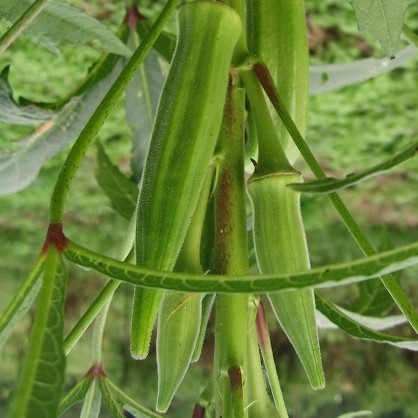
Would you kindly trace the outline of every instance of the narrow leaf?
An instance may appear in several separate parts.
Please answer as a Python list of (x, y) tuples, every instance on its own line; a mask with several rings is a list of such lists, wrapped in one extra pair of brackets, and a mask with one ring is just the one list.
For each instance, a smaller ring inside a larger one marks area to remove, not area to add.
[(288, 289), (293, 289), (309, 287), (329, 287), (361, 281), (404, 269), (418, 264), (418, 243), (411, 244), (346, 263), (330, 265), (314, 268), (309, 271), (289, 274), (273, 274), (241, 276), (209, 275), (200, 274), (157, 271), (124, 263), (109, 257), (104, 256), (82, 247), (68, 240), (66, 249), (63, 253), (68, 259), (79, 265), (91, 268), (108, 276), (136, 285), (151, 288), (194, 292), (245, 293), (270, 292)]
[(333, 303), (326, 299), (323, 295), (316, 293), (316, 303), (317, 309), (331, 321), (337, 325), (340, 329), (355, 337), (363, 339), (370, 340), (382, 343), (387, 343), (400, 348), (418, 351), (418, 340), (413, 340), (406, 338), (398, 337), (375, 331), (362, 325), (350, 318), (337, 308)]
[(373, 415), (372, 411), (367, 410), (363, 410), (361, 411), (351, 412), (342, 414), (337, 418), (358, 418), (362, 417), (369, 416)]
[(10, 67), (8, 66), (2, 70), (0, 77), (0, 121), (17, 125), (31, 125), (49, 120), (53, 116), (53, 112), (39, 108), (35, 106), (21, 106), (17, 103), (15, 101), (13, 97), (13, 92), (8, 80), (9, 71)]
[(397, 166), (418, 154), (418, 141), (389, 159), (366, 170), (353, 174), (349, 174), (343, 179), (328, 178), (302, 183), (298, 183), (290, 184), (290, 187), (301, 192), (318, 193), (323, 193), (325, 194), (334, 192), (352, 186), (382, 173), (392, 168)]
[(33, 329), (31, 335), (26, 356), (19, 375), (6, 416), (10, 418), (29, 418), (33, 417), (56, 418), (64, 382), (65, 358), (63, 349), (64, 307), (67, 278), (65, 268), (55, 247), (50, 246), (46, 255), (44, 277)]
[(393, 56), (398, 45), (403, 26), (406, 11), (411, 0), (400, 0), (396, 1), (390, 0), (349, 0), (356, 14), (359, 28), (362, 31), (367, 31), (377, 39), (388, 56)]
[(41, 286), (41, 280), (38, 280), (43, 270), (45, 257), (41, 256), (35, 264), (22, 285), (11, 302), (2, 314), (0, 318), (0, 350), (10, 335), (14, 328), (22, 319), (26, 314), (32, 305), (38, 293)]
[(100, 378), (98, 381), (99, 386), (102, 394), (103, 400), (109, 413), (115, 418), (125, 418), (125, 415), (123, 411), (122, 404), (118, 398), (113, 392), (109, 386), (106, 378)]
[(32, 134), (18, 142), (14, 151), (5, 151), (0, 154), (0, 195), (15, 193), (27, 187), (37, 176), (43, 164), (58, 153), (74, 140), (79, 134), (119, 73), (121, 68), (117, 66), (110, 75), (81, 96), (73, 98), (62, 110)]
[[(340, 306), (336, 305), (337, 309), (349, 318), (353, 320), (361, 325), (371, 329), (375, 331), (380, 331), (389, 329), (406, 323), (407, 322), (406, 318), (402, 315), (391, 315), (383, 317), (370, 316), (362, 315), (347, 310)], [(319, 327), (323, 329), (335, 329), (339, 327), (318, 312), (317, 311), (317, 316), (319, 315), (320, 318)]]
[(417, 54), (417, 47), (411, 45), (396, 53), (395, 57), (379, 59), (373, 58), (369, 58), (358, 60), (352, 62), (340, 63), (325, 65), (314, 65), (310, 66), (309, 82), (310, 94), (314, 95), (320, 93), (337, 89), (349, 85), (355, 84), (375, 77), (403, 66)]
[[(163, 85), (164, 79), (156, 52), (151, 50), (138, 70), (132, 81), (128, 84), (125, 95), (125, 99), (126, 117), (132, 131), (132, 160), (131, 164), (134, 177), (137, 181), (143, 169), (145, 158), (147, 152), (152, 130), (154, 119)], [(129, 44), (136, 48), (140, 41), (135, 39), (134, 35), (132, 35)]]
[(130, 220), (135, 209), (138, 193), (138, 189), (135, 183), (122, 174), (117, 166), (113, 165), (100, 142), (96, 142), (97, 147), (98, 167), (96, 174), (96, 178), (100, 186), (109, 199), (116, 212), (127, 219)]
[[(56, 0), (50, 0), (48, 4), (32, 23), (25, 32), (25, 35), (35, 43), (46, 48), (51, 51), (58, 54), (63, 46), (67, 45), (82, 46), (90, 46), (114, 53), (120, 55), (130, 55), (130, 50), (108, 29), (96, 19), (88, 15), (82, 10), (75, 7), (65, 2)], [(0, 0), (0, 15), (13, 22), (19, 18), (31, 4), (32, 0), (22, 0), (15, 2), (8, 0)]]
[(80, 418), (99, 418), (100, 409), (101, 405), (101, 393), (99, 385), (97, 380), (93, 380), (86, 394), (80, 416)]
[(118, 399), (118, 401), (124, 403), (124, 408), (134, 415), (135, 417), (140, 418), (162, 418), (162, 416), (139, 404), (131, 398), (122, 390), (111, 381), (107, 378), (106, 380), (108, 388), (112, 391), (114, 396)]
[(82, 401), (85, 397), (91, 385), (92, 381), (92, 376), (84, 378), (67, 393), (61, 401), (60, 403), (58, 415), (61, 415), (75, 404)]

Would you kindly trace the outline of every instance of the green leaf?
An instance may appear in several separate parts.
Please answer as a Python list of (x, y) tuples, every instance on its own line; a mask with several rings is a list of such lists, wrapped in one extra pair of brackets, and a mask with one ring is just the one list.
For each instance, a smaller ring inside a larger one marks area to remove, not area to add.
[(66, 249), (63, 253), (69, 260), (79, 265), (91, 268), (105, 275), (136, 285), (145, 287), (172, 290), (209, 293), (213, 292), (226, 293), (247, 293), (268, 292), (309, 287), (329, 287), (362, 281), (407, 268), (418, 264), (418, 243), (409, 244), (396, 249), (375, 254), (375, 255), (345, 263), (330, 265), (314, 268), (309, 271), (289, 274), (274, 274), (239, 276), (213, 275), (157, 271), (138, 266), (127, 264), (84, 248), (68, 240)]
[(331, 321), (337, 325), (342, 330), (352, 336), (363, 339), (370, 340), (377, 342), (390, 344), (400, 348), (418, 351), (418, 340), (413, 340), (406, 338), (399, 337), (375, 331), (362, 325), (346, 315), (334, 304), (324, 297), (323, 295), (316, 293), (315, 297), (317, 309)]
[(86, 394), (80, 416), (80, 418), (99, 418), (100, 409), (101, 405), (101, 391), (97, 380), (93, 380)]
[(376, 316), (381, 315), (389, 311), (394, 305), (394, 301), (381, 281), (366, 281), (358, 284), (358, 296), (351, 305), (347, 307), (350, 311), (365, 315)]
[(27, 187), (37, 176), (42, 165), (66, 147), (78, 136), (88, 120), (122, 69), (117, 65), (111, 74), (81, 96), (73, 98), (63, 109), (35, 132), (16, 143), (15, 151), (5, 151), (0, 153), (0, 195), (15, 193)]
[[(164, 83), (164, 79), (158, 59), (157, 53), (153, 50), (151, 50), (138, 70), (132, 81), (128, 84), (125, 95), (125, 99), (126, 117), (132, 131), (132, 160), (131, 165), (134, 178), (138, 180), (142, 171), (151, 136), (154, 119), (158, 106), (160, 96)], [(139, 40), (135, 38), (133, 33), (128, 44), (135, 47), (139, 44)]]
[(418, 154), (418, 141), (389, 159), (368, 169), (355, 174), (349, 174), (343, 179), (327, 178), (309, 182), (301, 183), (294, 183), (289, 185), (292, 189), (302, 192), (319, 193), (323, 193), (325, 194), (334, 192), (352, 186), (382, 173), (392, 168), (397, 166)]
[(46, 121), (53, 116), (53, 112), (33, 106), (20, 106), (14, 99), (12, 89), (8, 80), (9, 71), (10, 67), (8, 66), (2, 70), (0, 77), (0, 121), (17, 125), (31, 125)]
[(340, 415), (339, 416), (338, 418), (357, 418), (362, 417), (374, 415), (372, 413), (372, 411), (367, 410), (363, 410), (361, 411), (351, 412)]
[(100, 186), (111, 202), (113, 208), (122, 216), (129, 220), (132, 216), (134, 212), (136, 204), (138, 192), (138, 188), (135, 183), (122, 174), (118, 167), (112, 164), (101, 143), (97, 141), (97, 146), (98, 168), (96, 174), (96, 178)]
[[(61, 48), (67, 45), (82, 46), (90, 46), (117, 54), (129, 56), (131, 52), (114, 34), (96, 19), (86, 14), (83, 10), (76, 8), (65, 2), (56, 0), (50, 0), (46, 7), (25, 31), (25, 35), (33, 42), (57, 54), (60, 52)], [(16, 1), (4, 0), (0, 0), (0, 15), (12, 22), (16, 21), (33, 2), (30, 0), (20, 0)]]
[(34, 324), (28, 346), (26, 356), (15, 387), (6, 417), (11, 418), (29, 418), (33, 417), (56, 418), (64, 383), (65, 359), (63, 348), (64, 309), (67, 276), (65, 268), (55, 247), (50, 246), (46, 256), (44, 277)]
[(0, 320), (0, 350), (7, 340), (14, 328), (22, 319), (26, 314), (32, 305), (38, 293), (41, 286), (41, 280), (38, 280), (43, 270), (45, 257), (41, 255), (30, 272), (22, 285), (8, 306), (2, 314)]
[(89, 376), (84, 378), (67, 393), (61, 401), (60, 404), (58, 416), (62, 415), (65, 411), (72, 407), (76, 403), (81, 402), (85, 397), (89, 389), (93, 379), (92, 376)]
[(417, 55), (417, 47), (411, 45), (397, 52), (394, 59), (386, 58), (381, 59), (371, 58), (362, 59), (351, 62), (322, 65), (310, 65), (309, 84), (310, 94), (312, 95), (332, 90), (357, 83), (373, 78), (385, 73), (404, 66), (409, 61)]
[[(363, 315), (350, 311), (346, 309), (341, 306), (336, 307), (345, 315), (349, 318), (353, 320), (361, 325), (371, 329), (375, 331), (380, 331), (389, 329), (406, 323), (407, 321), (404, 315), (390, 315), (383, 317), (371, 316), (367, 316)], [(320, 318), (319, 326), (323, 329), (335, 329), (339, 327), (325, 317), (319, 314)]]
[(109, 390), (113, 392), (113, 396), (118, 399), (118, 402), (124, 403), (124, 409), (128, 411), (138, 418), (162, 418), (162, 416), (139, 404), (131, 398), (122, 390), (117, 386), (109, 379), (107, 377), (106, 382)]
[(356, 14), (359, 28), (360, 31), (367, 31), (377, 39), (388, 56), (393, 56), (396, 50), (402, 31), (406, 11), (412, 0), (349, 0)]
[(107, 382), (107, 378), (99, 378), (98, 382), (103, 398), (105, 404), (107, 409), (112, 416), (116, 418), (125, 418), (125, 415), (123, 411), (122, 405), (118, 397), (113, 392), (110, 388)]

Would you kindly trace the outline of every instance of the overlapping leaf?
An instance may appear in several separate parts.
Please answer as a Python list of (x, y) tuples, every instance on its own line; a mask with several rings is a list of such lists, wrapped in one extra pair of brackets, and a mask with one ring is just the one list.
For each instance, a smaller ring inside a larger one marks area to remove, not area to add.
[(109, 76), (98, 83), (83, 95), (72, 99), (63, 109), (34, 133), (16, 143), (16, 149), (12, 151), (5, 151), (0, 154), (0, 195), (10, 194), (21, 190), (28, 186), (36, 177), (43, 164), (71, 143), (80, 133), (96, 108), (122, 69), (117, 65)]
[(375, 77), (403, 66), (417, 54), (417, 48), (411, 45), (396, 53), (394, 59), (386, 58), (381, 59), (371, 58), (362, 59), (351, 62), (322, 65), (310, 65), (310, 73), (309, 82), (310, 94), (317, 94), (361, 82)]
[(0, 77), (0, 121), (17, 125), (31, 125), (47, 121), (53, 116), (53, 112), (34, 106), (20, 106), (14, 99), (12, 89), (8, 81), (9, 65), (2, 70)]
[(71, 390), (61, 401), (59, 409), (59, 415), (61, 415), (75, 404), (82, 401), (85, 397), (89, 389), (92, 382), (92, 375), (84, 378), (75, 386)]
[(29, 418), (33, 417), (56, 418), (64, 383), (65, 357), (63, 349), (64, 308), (67, 276), (65, 268), (56, 249), (50, 248), (47, 254), (42, 287), (34, 324), (29, 343), (26, 356), (22, 366), (13, 396), (6, 414), (7, 418)]
[[(156, 52), (152, 49), (140, 67), (132, 80), (127, 86), (125, 98), (126, 117), (132, 131), (132, 160), (131, 164), (134, 177), (138, 180), (143, 168), (152, 130), (154, 119), (157, 109), (160, 95), (163, 87), (164, 79)], [(130, 43), (136, 48), (134, 35), (131, 35)]]
[(113, 208), (122, 216), (129, 220), (134, 212), (138, 193), (138, 188), (135, 183), (122, 174), (117, 166), (113, 165), (101, 144), (97, 142), (98, 169), (96, 174), (96, 178), (100, 186), (110, 200)]
[[(50, 0), (46, 7), (25, 31), (25, 35), (30, 38), (33, 42), (46, 48), (55, 53), (59, 53), (62, 47), (67, 45), (82, 46), (91, 46), (120, 55), (129, 55), (130, 51), (113, 33), (98, 21), (81, 10), (65, 2), (56, 0)], [(12, 22), (16, 21), (34, 1), (28, 0), (0, 0), (0, 15)]]
[(320, 193), (325, 193), (323, 194), (331, 193), (349, 187), (378, 175), (392, 168), (397, 166), (418, 154), (418, 143), (414, 143), (399, 153), (385, 161), (370, 168), (357, 173), (348, 175), (343, 179), (330, 178), (330, 177), (309, 182), (291, 184), (290, 187), (301, 192)]
[(328, 300), (322, 295), (316, 293), (316, 303), (317, 309), (331, 321), (337, 325), (340, 329), (355, 337), (363, 339), (370, 340), (382, 343), (387, 343), (398, 347), (415, 351), (418, 351), (418, 340), (413, 340), (406, 338), (399, 337), (375, 331), (357, 322), (344, 313), (334, 304)]
[(373, 35), (379, 42), (387, 55), (393, 56), (396, 50), (401, 34), (407, 8), (412, 0), (400, 0), (396, 1), (390, 0), (349, 0), (356, 13), (359, 29), (362, 31), (367, 31)]
[(41, 257), (34, 266), (30, 272), (22, 285), (7, 308), (2, 314), (0, 320), (0, 350), (10, 335), (14, 327), (21, 321), (32, 305), (38, 293), (41, 286), (41, 281), (39, 278), (43, 269), (44, 257)]

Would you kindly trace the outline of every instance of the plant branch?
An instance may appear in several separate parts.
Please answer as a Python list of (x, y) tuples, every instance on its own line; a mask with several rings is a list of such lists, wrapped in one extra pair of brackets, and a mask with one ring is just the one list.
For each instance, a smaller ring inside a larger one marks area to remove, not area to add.
[(49, 0), (37, 0), (27, 9), (7, 31), (0, 39), (0, 54), (6, 50), (16, 39), (30, 24), (39, 14), (46, 6)]

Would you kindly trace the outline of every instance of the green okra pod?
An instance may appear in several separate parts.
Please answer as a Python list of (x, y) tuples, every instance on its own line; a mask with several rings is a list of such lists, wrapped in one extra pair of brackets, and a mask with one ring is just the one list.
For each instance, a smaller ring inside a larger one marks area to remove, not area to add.
[[(136, 242), (137, 264), (167, 271), (172, 271), (182, 245), (196, 205), (221, 124), (230, 64), (235, 45), (241, 33), (241, 21), (236, 12), (227, 6), (214, 2), (194, 2), (187, 4), (180, 9), (178, 17), (179, 31), (176, 49), (171, 64), (170, 70), (162, 93), (144, 169), (137, 207), (137, 233)], [(133, 310), (131, 348), (133, 356), (142, 358), (147, 355), (152, 330), (163, 293), (159, 291), (136, 289)]]
[[(277, 173), (270, 175), (251, 179), (248, 187), (253, 206), (254, 216), (254, 230), (255, 244), (258, 264), (262, 273), (289, 273), (299, 271), (308, 270), (310, 265), (305, 235), (300, 210), (300, 194), (290, 188), (288, 184), (302, 181), (300, 176), (294, 173)], [(276, 315), (281, 325), (295, 349), (304, 367), (312, 387), (319, 388), (324, 387), (324, 380), (315, 315), (315, 306), (313, 293), (311, 289), (280, 292), (269, 292), (269, 298)]]

